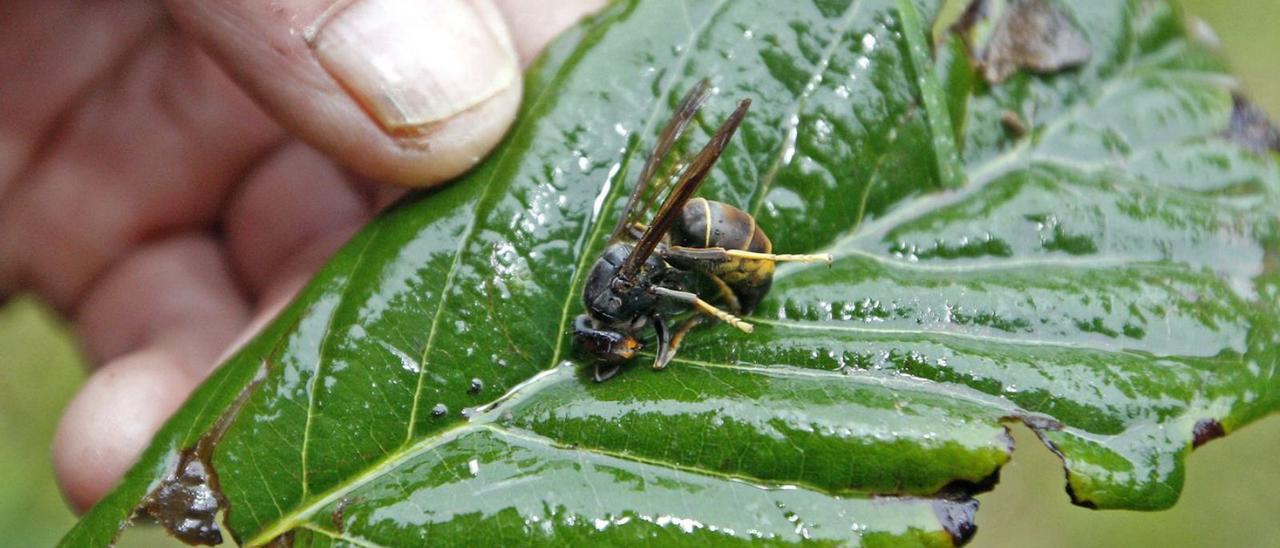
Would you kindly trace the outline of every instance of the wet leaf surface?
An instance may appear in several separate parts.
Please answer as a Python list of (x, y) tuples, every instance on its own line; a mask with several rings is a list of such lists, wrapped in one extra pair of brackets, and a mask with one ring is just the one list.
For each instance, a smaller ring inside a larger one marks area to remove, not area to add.
[[(70, 531), (68, 545), (106, 545), (147, 495), (176, 470), (180, 455), (218, 425), (227, 426), (211, 457), (229, 506), (225, 530), (240, 543), (399, 545), (493, 542), (736, 543), (752, 540), (948, 545), (972, 534), (973, 492), (990, 486), (1012, 449), (1003, 421), (1025, 421), (1065, 460), (1069, 491), (1079, 505), (1153, 510), (1173, 504), (1182, 485), (1184, 458), (1194, 445), (1235, 430), (1279, 406), (1280, 180), (1274, 157), (1232, 141), (1233, 81), (1217, 58), (1186, 37), (1178, 14), (1161, 1), (1082, 0), (1059, 3), (1093, 51), (1086, 65), (1050, 76), (1019, 72), (990, 87), (953, 37), (933, 48), (928, 33), (939, 3), (926, 0), (695, 1), (647, 0), (622, 2), (558, 42), (529, 74), (524, 111), (506, 142), (482, 166), (446, 189), (416, 197), (380, 217), (338, 254), (286, 311), (203, 385), (165, 428), (122, 484)], [(699, 146), (742, 96), (754, 99), (753, 109), (701, 193), (755, 214), (781, 253), (832, 252), (835, 264), (782, 267), (749, 335), (716, 325), (695, 330), (668, 371), (632, 366), (607, 383), (590, 382), (591, 364), (576, 354), (569, 336), (586, 269), (599, 253), (655, 134), (682, 94), (704, 76), (717, 88), (684, 147)]]

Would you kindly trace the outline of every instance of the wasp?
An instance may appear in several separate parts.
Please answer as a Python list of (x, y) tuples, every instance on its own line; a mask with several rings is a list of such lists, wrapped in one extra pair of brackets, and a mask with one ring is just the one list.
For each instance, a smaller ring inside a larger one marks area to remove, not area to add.
[[(704, 79), (682, 99), (671, 119), (667, 122), (639, 175), (638, 180), (605, 249), (589, 271), (582, 295), (586, 311), (575, 319), (574, 332), (578, 344), (598, 360), (594, 379), (606, 381), (643, 348), (639, 335), (651, 326), (656, 336), (654, 369), (664, 369), (673, 358), (685, 334), (708, 317), (721, 321), (750, 334), (754, 326), (740, 317), (752, 312), (771, 288), (776, 261), (831, 262), (831, 255), (795, 255), (773, 254), (771, 241), (752, 216), (737, 207), (693, 195), (706, 178), (747, 114), (751, 101), (744, 98), (677, 177), (664, 177), (646, 201), (643, 197), (670, 150), (709, 95), (709, 83)], [(677, 180), (647, 225), (636, 220), (670, 184), (672, 179)], [(723, 309), (689, 289), (696, 276), (701, 279)], [(668, 319), (691, 310), (695, 312), (672, 331), (667, 324)]]

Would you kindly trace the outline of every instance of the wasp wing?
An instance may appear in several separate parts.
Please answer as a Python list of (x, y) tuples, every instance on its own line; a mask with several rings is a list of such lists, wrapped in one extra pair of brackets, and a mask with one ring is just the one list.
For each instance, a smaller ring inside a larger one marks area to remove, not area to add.
[(743, 99), (735, 110), (717, 130), (710, 140), (690, 163), (669, 195), (662, 204), (658, 212), (618, 271), (617, 277), (621, 279), (631, 279), (638, 271), (640, 266), (645, 262), (680, 215), (684, 206), (707, 176), (741, 123), (750, 105), (750, 99)]
[[(709, 95), (709, 80), (703, 79), (692, 89), (682, 99), (676, 111), (663, 129), (655, 146), (650, 153), (639, 175), (636, 185), (610, 238), (610, 242), (616, 241), (636, 220), (634, 217), (648, 208), (635, 209), (663, 160), (688, 124), (694, 117), (699, 108)], [(655, 194), (661, 193), (663, 189), (657, 188)]]

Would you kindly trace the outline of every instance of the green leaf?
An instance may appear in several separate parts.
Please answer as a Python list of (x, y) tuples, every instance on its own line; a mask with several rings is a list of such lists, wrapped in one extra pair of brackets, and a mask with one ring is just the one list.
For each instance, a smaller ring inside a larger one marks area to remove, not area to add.
[[(1060, 4), (1088, 40), (1092, 56), (1086, 65), (1052, 74), (1021, 73), (989, 86), (953, 39), (934, 47), (929, 35), (938, 0), (622, 1), (557, 42), (528, 75), (524, 111), (504, 144), (480, 167), (447, 188), (408, 200), (373, 222), (325, 267), (287, 310), (207, 381), (158, 435), (137, 466), (64, 540), (68, 545), (108, 544), (144, 497), (172, 473), (182, 451), (206, 440), (228, 508), (225, 524), (237, 542), (259, 544), (287, 534), (300, 544), (650, 543), (827, 542), (948, 545), (972, 532), (973, 493), (990, 486), (1012, 449), (1004, 423), (1023, 420), (1064, 459), (1073, 500), (1101, 508), (1160, 509), (1176, 502), (1191, 446), (1244, 425), (1280, 407), (1280, 229), (1276, 156), (1232, 141), (1233, 81), (1217, 58), (1186, 36), (1179, 13), (1162, 1), (1077, 0)], [(569, 325), (580, 311), (583, 275), (600, 251), (646, 152), (680, 96), (704, 76), (717, 88), (678, 154), (702, 143), (742, 96), (754, 99), (752, 111), (700, 194), (748, 209), (783, 253), (831, 252), (835, 264), (780, 267), (772, 291), (752, 317), (753, 335), (714, 325), (693, 331), (670, 369), (655, 373), (643, 362), (605, 383), (590, 382), (591, 362), (575, 353)]]

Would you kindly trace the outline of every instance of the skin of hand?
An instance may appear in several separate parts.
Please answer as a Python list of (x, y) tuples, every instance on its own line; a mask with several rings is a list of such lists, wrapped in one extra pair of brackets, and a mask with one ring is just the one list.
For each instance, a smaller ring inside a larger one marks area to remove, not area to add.
[(434, 186), (469, 169), (495, 146), (514, 119), (521, 94), (521, 68), (556, 34), (606, 0), (143, 0), (12, 0), (0, 6), (0, 292), (33, 292), (71, 319), (94, 371), (63, 415), (52, 448), (59, 483), (70, 504), (82, 512), (102, 497), (136, 459), (154, 432), (219, 361), (272, 316), (328, 256), (405, 186)]

